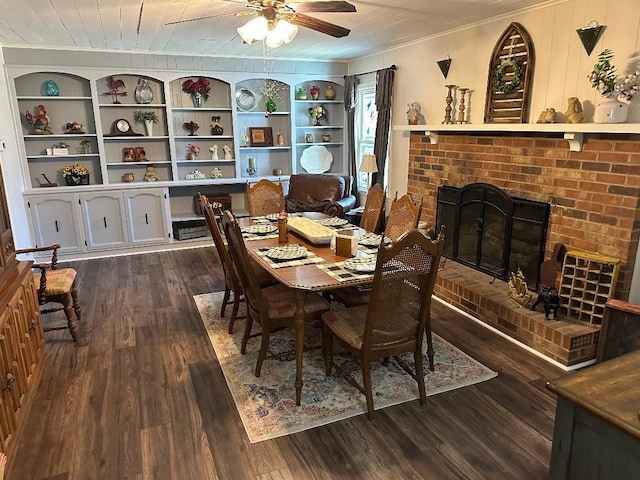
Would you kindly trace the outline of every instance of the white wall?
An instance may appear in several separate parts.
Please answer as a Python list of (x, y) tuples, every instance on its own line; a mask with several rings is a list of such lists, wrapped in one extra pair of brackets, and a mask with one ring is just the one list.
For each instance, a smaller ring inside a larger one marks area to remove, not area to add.
[[(529, 32), (534, 46), (535, 64), (530, 109), (530, 122), (535, 122), (540, 112), (550, 106), (561, 112), (565, 111), (568, 97), (577, 96), (583, 104), (586, 119), (592, 119), (594, 105), (602, 99), (591, 86), (587, 78), (600, 52), (606, 48), (612, 49), (615, 55), (613, 62), (620, 74), (628, 74), (630, 65), (635, 65), (633, 69), (640, 69), (640, 5), (639, 0), (565, 0), (547, 6), (497, 18), (492, 21), (423, 40), (409, 45), (352, 61), (349, 67), (350, 74), (386, 68), (393, 64), (398, 65), (394, 96), (393, 124), (406, 124), (407, 104), (416, 100), (420, 103), (427, 124), (440, 124), (444, 117), (446, 91), (445, 84), (453, 84), (471, 89), (471, 96), (465, 99), (472, 123), (483, 123), (489, 61), (496, 42), (511, 22), (518, 22)], [(408, 133), (392, 130), (389, 165), (389, 192), (405, 193), (407, 188)], [(576, 32), (594, 19), (606, 29), (589, 57)], [(640, 95), (632, 100), (628, 122), (640, 123)], [(436, 61), (451, 56), (452, 61), (448, 77), (444, 79)]]

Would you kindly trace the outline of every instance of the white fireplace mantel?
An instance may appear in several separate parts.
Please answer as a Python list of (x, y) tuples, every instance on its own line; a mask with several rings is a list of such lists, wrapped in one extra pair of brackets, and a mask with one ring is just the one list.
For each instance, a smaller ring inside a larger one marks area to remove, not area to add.
[(560, 123), (542, 124), (444, 124), (422, 125), (393, 125), (393, 131), (420, 132), (429, 138), (431, 144), (437, 144), (439, 132), (458, 133), (485, 132), (492, 132), (496, 133), (505, 132), (552, 133), (562, 133), (569, 144), (570, 151), (582, 151), (584, 133), (595, 133), (606, 134), (610, 133), (625, 134), (640, 134), (640, 124), (632, 123), (606, 124), (589, 123), (575, 124)]

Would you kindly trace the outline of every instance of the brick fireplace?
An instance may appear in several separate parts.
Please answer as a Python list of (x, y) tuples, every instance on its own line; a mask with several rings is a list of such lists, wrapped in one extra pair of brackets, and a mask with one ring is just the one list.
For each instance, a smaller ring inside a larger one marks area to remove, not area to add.
[[(551, 253), (556, 242), (564, 243), (568, 248), (603, 254), (621, 259), (621, 269), (616, 288), (615, 298), (628, 301), (640, 230), (640, 140), (636, 134), (584, 134), (582, 152), (570, 151), (568, 142), (554, 133), (477, 132), (461, 133), (439, 132), (438, 143), (434, 145), (422, 132), (412, 132), (410, 140), (408, 183), (408, 192), (415, 198), (423, 198), (423, 220), (431, 225), (435, 223), (438, 187), (444, 185), (459, 187), (478, 182), (495, 185), (511, 196), (549, 203), (551, 207), (546, 245), (547, 258)], [(523, 309), (507, 298), (504, 283), (487, 287), (490, 277), (449, 261), (438, 281), (436, 294), (475, 317), (563, 364), (569, 366), (595, 357), (599, 328), (573, 321), (544, 321), (544, 315)]]

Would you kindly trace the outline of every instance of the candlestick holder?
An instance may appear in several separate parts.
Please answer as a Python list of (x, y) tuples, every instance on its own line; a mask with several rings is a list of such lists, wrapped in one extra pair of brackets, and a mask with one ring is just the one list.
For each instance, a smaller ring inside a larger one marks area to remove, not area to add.
[(458, 117), (456, 123), (460, 124), (464, 124), (469, 123), (465, 119), (465, 95), (470, 88), (458, 88), (458, 91), (460, 99), (458, 111)]
[(453, 109), (452, 107), (453, 97), (452, 92), (456, 85), (445, 85), (446, 88), (448, 88), (448, 91), (446, 99), (445, 117), (442, 123), (445, 124), (454, 124), (451, 113)]

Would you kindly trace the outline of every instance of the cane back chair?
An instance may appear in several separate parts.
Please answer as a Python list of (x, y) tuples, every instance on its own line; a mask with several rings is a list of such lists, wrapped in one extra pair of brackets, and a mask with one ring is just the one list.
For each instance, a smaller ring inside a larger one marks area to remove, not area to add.
[(410, 230), (418, 227), (419, 222), (422, 210), (422, 202), (417, 206), (407, 193), (400, 198), (393, 201), (390, 207), (389, 215), (387, 219), (384, 235), (394, 242), (404, 234)]
[(266, 179), (262, 179), (252, 186), (247, 181), (247, 196), (249, 213), (251, 217), (267, 215), (267, 214), (278, 213), (285, 210), (285, 202), (282, 184), (272, 182)]
[(377, 233), (378, 229), (379, 229), (386, 199), (386, 193), (383, 189), (380, 184), (377, 183), (370, 188), (367, 194), (364, 210), (360, 223), (360, 227), (369, 232)]

